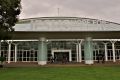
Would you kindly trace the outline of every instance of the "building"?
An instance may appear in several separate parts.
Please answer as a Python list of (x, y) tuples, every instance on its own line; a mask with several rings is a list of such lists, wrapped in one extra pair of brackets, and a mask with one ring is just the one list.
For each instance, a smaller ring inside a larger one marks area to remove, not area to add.
[(69, 62), (85, 62), (85, 64), (94, 64), (94, 61), (97, 61), (97, 55), (102, 53), (104, 56), (105, 61), (111, 61), (115, 62), (119, 60), (120, 60), (120, 24), (103, 20), (93, 19), (89, 18), (73, 17), (41, 17), (39, 18), (33, 18), (20, 20), (19, 23), (16, 24), (15, 28), (15, 32), (13, 36), (13, 40), (9, 40), (6, 42), (2, 42), (1, 51), (1, 56), (5, 56), (8, 63), (13, 62), (38, 62), (39, 65), (43, 65), (48, 64), (46, 63), (50, 61), (51, 55), (58, 62), (62, 61), (63, 57), (66, 57)]

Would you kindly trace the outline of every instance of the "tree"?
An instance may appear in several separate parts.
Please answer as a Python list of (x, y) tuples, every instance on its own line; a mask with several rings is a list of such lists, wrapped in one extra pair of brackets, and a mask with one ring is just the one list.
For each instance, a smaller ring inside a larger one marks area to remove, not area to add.
[(0, 56), (1, 54), (1, 40), (8, 40), (9, 38), (9, 41), (12, 37), (13, 31), (14, 33), (14, 28), (12, 27), (14, 27), (16, 22), (17, 22), (19, 18), (18, 15), (20, 14), (21, 8), (21, 3), (20, 5), (21, 1), (22, 0), (0, 0)]
[(21, 5), (20, 4), (21, 0), (0, 0), (0, 40), (12, 39), (11, 38), (11, 34), (14, 30), (13, 26), (15, 26), (15, 24), (18, 20), (18, 16), (20, 13)]

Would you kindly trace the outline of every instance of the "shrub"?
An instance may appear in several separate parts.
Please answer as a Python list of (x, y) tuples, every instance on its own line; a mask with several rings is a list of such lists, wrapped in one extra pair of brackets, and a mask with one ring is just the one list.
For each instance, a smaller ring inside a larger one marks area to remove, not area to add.
[(0, 63), (1, 61), (0, 68), (4, 67), (3, 66), (3, 62), (7, 59), (4, 57), (0, 57)]
[(4, 62), (6, 58), (4, 57), (0, 57), (1, 64), (2, 63)]

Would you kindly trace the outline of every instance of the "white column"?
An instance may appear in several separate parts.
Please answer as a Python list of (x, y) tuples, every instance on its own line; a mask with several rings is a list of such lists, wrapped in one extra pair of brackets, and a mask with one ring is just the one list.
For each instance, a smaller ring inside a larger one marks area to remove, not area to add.
[(115, 41), (110, 42), (112, 43), (112, 48), (113, 58), (113, 62), (116, 62), (115, 57), (115, 45), (114, 47)]
[(78, 52), (79, 46), (80, 45), (76, 44), (76, 53), (77, 63), (78, 61)]
[(11, 55), (11, 43), (9, 41), (8, 46), (9, 44), (8, 49), (8, 63), (10, 63)]
[(17, 62), (17, 44), (15, 44), (15, 62)]
[(71, 63), (72, 60), (71, 49), (69, 52), (69, 60)]
[(79, 61), (77, 62), (82, 62), (82, 52), (81, 48), (82, 40), (81, 41), (79, 44), (79, 54), (78, 52), (79, 56)]
[(108, 61), (108, 57), (107, 50), (107, 43), (104, 43), (105, 51), (105, 61)]

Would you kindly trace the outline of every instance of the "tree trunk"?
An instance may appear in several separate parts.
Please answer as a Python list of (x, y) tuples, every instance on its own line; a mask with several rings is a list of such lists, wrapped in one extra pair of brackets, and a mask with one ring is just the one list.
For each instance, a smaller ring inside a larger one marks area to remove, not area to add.
[(1, 39), (0, 41), (0, 58), (1, 56)]

